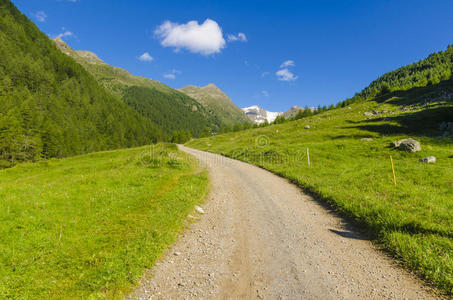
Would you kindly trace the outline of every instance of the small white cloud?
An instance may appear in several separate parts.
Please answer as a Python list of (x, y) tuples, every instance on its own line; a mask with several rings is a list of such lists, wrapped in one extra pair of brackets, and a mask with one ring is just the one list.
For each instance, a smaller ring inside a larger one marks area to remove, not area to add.
[(246, 42), (248, 41), (246, 36), (245, 34), (240, 32), (236, 35), (230, 34), (228, 34), (227, 39), (228, 37), (228, 42), (236, 42), (234, 41)]
[(47, 14), (43, 11), (39, 11), (35, 13), (34, 16), (38, 22), (45, 22), (47, 18)]
[(280, 65), (280, 70), (277, 71), (276, 74), (278, 78), (278, 80), (283, 81), (294, 81), (299, 77), (293, 74), (293, 72), (289, 70), (289, 67), (293, 67), (295, 66), (295, 62), (292, 60), (287, 60)]
[(56, 36), (58, 37), (56, 38), (72, 37), (74, 35), (71, 31), (64, 30), (64, 27), (63, 29), (64, 31)]
[(172, 73), (167, 73), (163, 75), (164, 77), (165, 78), (173, 80), (176, 78), (176, 75)]
[(163, 77), (169, 79), (173, 80), (176, 79), (176, 75), (182, 74), (182, 72), (178, 70), (174, 69), (171, 70), (163, 75)]
[(261, 75), (261, 77), (265, 77), (271, 73), (269, 72), (263, 72)]
[(164, 47), (174, 47), (178, 51), (183, 48), (188, 50), (193, 53), (198, 53), (204, 55), (208, 55), (220, 52), (225, 46), (225, 39), (224, 41), (222, 30), (216, 22), (210, 19), (206, 19), (201, 25), (196, 21), (191, 21), (185, 24), (180, 24), (167, 21), (165, 22), (156, 29), (154, 33), (161, 41), (161, 45)]
[(283, 68), (285, 69), (278, 70), (276, 73), (278, 80), (283, 81), (295, 81), (298, 77), (299, 76), (295, 76), (288, 68)]
[(295, 66), (295, 62), (292, 60), (288, 60), (284, 62), (280, 65), (280, 68), (292, 67)]
[(139, 60), (146, 62), (151, 62), (155, 59), (147, 52), (143, 53), (139, 58)]
[(271, 96), (269, 94), (266, 90), (262, 90), (264, 91), (261, 91), (262, 96), (267, 97)]

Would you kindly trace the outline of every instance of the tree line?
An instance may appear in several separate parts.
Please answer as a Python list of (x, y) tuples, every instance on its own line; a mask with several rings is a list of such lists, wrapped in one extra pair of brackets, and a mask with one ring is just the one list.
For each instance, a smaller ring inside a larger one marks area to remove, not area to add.
[(161, 130), (149, 120), (143, 117), (121, 101), (105, 91), (83, 67), (57, 49), (52, 41), (44, 34), (8, 0), (0, 0), (0, 167), (6, 167), (22, 161), (32, 161), (42, 158), (61, 157), (102, 150), (136, 146), (156, 142), (162, 135)]
[(382, 75), (359, 93), (357, 93), (352, 97), (338, 103), (336, 107), (344, 107), (356, 102), (365, 101), (390, 92), (428, 86), (437, 84), (441, 82), (452, 78), (453, 66), (453, 45), (449, 45), (445, 51), (436, 52), (431, 54), (426, 58), (415, 63), (407, 65)]

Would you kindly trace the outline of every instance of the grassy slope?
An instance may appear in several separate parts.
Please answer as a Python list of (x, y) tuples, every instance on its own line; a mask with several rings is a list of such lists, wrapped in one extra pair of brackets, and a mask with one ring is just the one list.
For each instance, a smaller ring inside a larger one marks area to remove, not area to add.
[(217, 87), (213, 84), (210, 84), (204, 87), (199, 87), (191, 85), (185, 87), (179, 90), (184, 93), (198, 101), (207, 108), (209, 112), (217, 117), (221, 121), (222, 125), (231, 126), (237, 123), (246, 123), (250, 121), (244, 112), (232, 102), (230, 98), (223, 92)]
[[(442, 121), (453, 121), (453, 98), (438, 98), (445, 92), (453, 96), (453, 82), (449, 81), (434, 86), (397, 92), (366, 102), (352, 105), (348, 108), (337, 109), (309, 118), (263, 128), (205, 138), (189, 142), (188, 146), (222, 154), (243, 160), (263, 167), (289, 179), (328, 203), (361, 226), (374, 239), (406, 265), (449, 294), (453, 292), (453, 138), (436, 138), (440, 135), (439, 126)], [(406, 153), (388, 147), (389, 143), (408, 136), (415, 138), (421, 142), (423, 151), (416, 153)], [(387, 109), (395, 112), (367, 118), (363, 112)], [(393, 155), (398, 185), (394, 188), (389, 156)], [(438, 160), (436, 164), (419, 163), (419, 159), (433, 154)], [(440, 100), (424, 106), (415, 105), (429, 99)], [(311, 166), (307, 163), (306, 148), (310, 152)], [(360, 141), (363, 137), (373, 137), (372, 142)], [(404, 112), (399, 109), (403, 107), (412, 107), (411, 111)], [(308, 123), (312, 129), (303, 129)]]
[(184, 154), (171, 145), (157, 145), (152, 148), (147, 147), (96, 153), (59, 160), (54, 159), (33, 164), (22, 164), (10, 169), (0, 171), (0, 251), (0, 298), (23, 299), (74, 299), (101, 298), (106, 295), (110, 298), (117, 298), (140, 278), (144, 269), (150, 268), (168, 244), (172, 242), (183, 225), (184, 220), (195, 204), (200, 202), (206, 193), (207, 178), (205, 173), (198, 173), (198, 166)]
[[(88, 51), (75, 51), (68, 46), (65, 42), (58, 38), (54, 40), (58, 48), (63, 52), (73, 58), (92, 74), (104, 88), (138, 111), (143, 116), (149, 118), (158, 125), (161, 130), (169, 136), (174, 130), (189, 129), (193, 135), (198, 136), (205, 126), (217, 131), (221, 124), (217, 116), (209, 113), (207, 108), (201, 103), (185, 94), (166, 85), (158, 81), (139, 76), (134, 76), (126, 70), (121, 68), (108, 65), (98, 58), (95, 54)], [(158, 114), (162, 116), (173, 114), (184, 126), (179, 126), (174, 122), (167, 121), (164, 125), (161, 118), (157, 120), (151, 116)], [(140, 97), (136, 99), (133, 95), (137, 93), (148, 96)], [(167, 103), (167, 105), (161, 105), (161, 103)]]

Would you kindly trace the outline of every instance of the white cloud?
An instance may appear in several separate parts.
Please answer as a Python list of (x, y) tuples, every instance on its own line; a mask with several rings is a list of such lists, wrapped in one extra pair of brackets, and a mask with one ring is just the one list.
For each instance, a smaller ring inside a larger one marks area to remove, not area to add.
[(299, 76), (295, 76), (288, 68), (283, 68), (285, 69), (278, 70), (276, 73), (278, 80), (283, 81), (295, 81), (298, 77)]
[(248, 41), (246, 35), (243, 33), (241, 32), (236, 35), (230, 34), (228, 34), (227, 39), (228, 37), (228, 42), (236, 42), (234, 41), (246, 42)]
[(139, 60), (146, 62), (151, 62), (155, 59), (147, 52), (143, 53), (139, 58)]
[(165, 78), (174, 80), (176, 77), (176, 75), (172, 73), (167, 73), (163, 75), (164, 77)]
[(284, 62), (280, 65), (280, 68), (283, 68), (295, 66), (295, 62), (292, 60), (288, 60)]
[(176, 75), (182, 74), (182, 72), (178, 70), (174, 69), (171, 70), (163, 75), (163, 77), (169, 79), (173, 80), (176, 79)]
[(210, 19), (206, 19), (201, 25), (196, 21), (191, 21), (185, 24), (179, 24), (168, 21), (165, 22), (156, 29), (154, 33), (161, 41), (161, 45), (164, 47), (174, 47), (178, 51), (184, 48), (194, 53), (198, 53), (204, 55), (208, 55), (220, 52), (225, 46), (225, 39), (224, 41), (222, 30), (216, 22)]
[(264, 91), (261, 91), (262, 96), (267, 97), (271, 96), (269, 94), (266, 90), (262, 90)]
[(71, 31), (64, 30), (64, 27), (63, 29), (64, 31), (56, 36), (58, 37), (56, 38), (71, 37), (74, 35)]
[(261, 77), (265, 77), (271, 73), (269, 72), (263, 72), (261, 75)]
[(289, 70), (289, 67), (293, 67), (295, 66), (295, 62), (292, 60), (287, 60), (280, 65), (280, 70), (277, 71), (276, 74), (278, 78), (278, 80), (283, 81), (294, 81), (299, 77), (293, 74), (293, 72)]
[(47, 14), (43, 11), (39, 11), (35, 13), (34, 16), (38, 22), (45, 22), (47, 18)]

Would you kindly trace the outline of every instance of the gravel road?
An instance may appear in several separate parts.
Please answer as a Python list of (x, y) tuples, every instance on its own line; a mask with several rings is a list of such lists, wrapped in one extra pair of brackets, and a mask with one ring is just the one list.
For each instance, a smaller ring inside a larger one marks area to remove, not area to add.
[(133, 299), (430, 299), (435, 298), (431, 291), (412, 275), (398, 267), (394, 262), (374, 247), (372, 243), (359, 235), (343, 220), (327, 210), (310, 197), (302, 193), (300, 189), (283, 179), (255, 166), (216, 155), (180, 146), (180, 148), (198, 158), (209, 169), (212, 188), (209, 198), (203, 206), (204, 214), (193, 213), (189, 218), (196, 217), (201, 219), (191, 224), (153, 269), (143, 279), (140, 285), (128, 298)]

